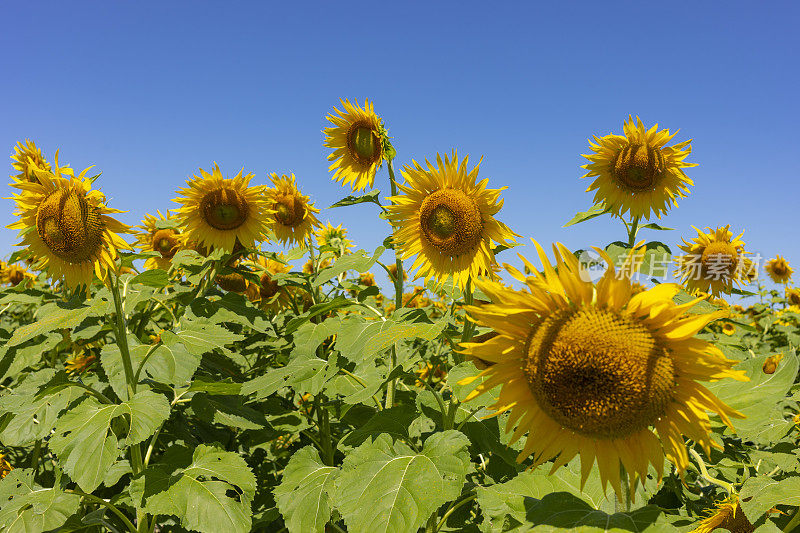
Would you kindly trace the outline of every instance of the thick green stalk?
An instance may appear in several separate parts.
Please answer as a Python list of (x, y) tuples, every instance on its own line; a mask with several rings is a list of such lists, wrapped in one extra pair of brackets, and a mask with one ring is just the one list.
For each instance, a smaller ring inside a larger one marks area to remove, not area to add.
[(800, 508), (797, 508), (794, 513), (791, 519), (787, 524), (782, 530), (785, 533), (789, 533), (795, 530), (800, 524)]
[(628, 248), (633, 248), (638, 230), (638, 225), (640, 220), (640, 216), (636, 215), (628, 229)]
[[(128, 399), (132, 398), (135, 394), (136, 390), (135, 374), (133, 369), (127, 337), (127, 329), (123, 309), (123, 303), (119, 289), (119, 278), (116, 275), (111, 286), (111, 290), (114, 301), (116, 315), (115, 320), (117, 341), (120, 351), (127, 385)], [(136, 444), (130, 447), (131, 455), (131, 463), (132, 471), (134, 476), (138, 475), (143, 469), (143, 462), (140, 445)], [(137, 509), (137, 523), (140, 532), (144, 533), (148, 531), (149, 527), (147, 514), (141, 509)]]
[[(394, 278), (395, 298), (395, 307), (398, 311), (403, 305), (403, 271), (401, 258), (399, 249), (395, 245), (395, 261), (396, 269)], [(385, 408), (391, 408), (394, 404), (394, 400), (397, 383), (398, 378), (394, 378), (387, 384), (387, 394), (385, 404)], [(392, 160), (389, 160), (387, 165), (390, 179), (390, 183), (392, 196), (396, 196), (398, 191), (394, 173)], [(396, 346), (392, 345), (390, 359), (390, 367), (392, 371), (397, 364)]]

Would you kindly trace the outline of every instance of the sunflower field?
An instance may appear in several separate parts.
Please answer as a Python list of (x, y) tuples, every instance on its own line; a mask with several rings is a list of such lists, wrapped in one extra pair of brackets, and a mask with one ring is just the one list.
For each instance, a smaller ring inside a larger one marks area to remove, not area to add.
[[(215, 163), (176, 185), (173, 206), (165, 199), (134, 228), (117, 220), (125, 205), (108, 205), (99, 173), (64, 166), (27, 139), (14, 147), (8, 209), (14, 210), (19, 246), (0, 267), (0, 532), (221, 532), (360, 533), (577, 531), (581, 532), (800, 531), (800, 394), (796, 348), (800, 343), (800, 288), (794, 288), (790, 263), (780, 255), (762, 264), (731, 226), (691, 230), (676, 250), (659, 241), (663, 221), (692, 188), (692, 142), (630, 116), (620, 132), (590, 139), (584, 169), (592, 206), (565, 224), (570, 227), (603, 215), (619, 222), (619, 234), (586, 251), (532, 241), (528, 258), (511, 250), (536, 235), (521, 235), (501, 221), (504, 187), (481, 176), (480, 163), (454, 151), (408, 162), (396, 170), (391, 136), (371, 103), (344, 100), (328, 114), (324, 137), (332, 176), (349, 194), (321, 214), (295, 175), (225, 175)], [(358, 203), (385, 227), (386, 240), (375, 250), (358, 249), (343, 226), (320, 221)]]

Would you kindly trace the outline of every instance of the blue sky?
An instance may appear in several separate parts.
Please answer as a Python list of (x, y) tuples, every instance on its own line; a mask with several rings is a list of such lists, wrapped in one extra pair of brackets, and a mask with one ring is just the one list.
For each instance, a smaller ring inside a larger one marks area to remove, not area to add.
[[(229, 176), (243, 167), (264, 184), (268, 172), (295, 173), (303, 190), (324, 208), (350, 192), (331, 180), (321, 130), (338, 98), (371, 99), (389, 128), (398, 154), (396, 166), (456, 149), (476, 162), (483, 155), (481, 174), (494, 186), (508, 186), (500, 218), (527, 240), (560, 241), (575, 249), (622, 239), (621, 227), (604, 218), (566, 229), (561, 225), (592, 202), (580, 168), (590, 135), (620, 132), (629, 113), (680, 132), (675, 140), (694, 139), (693, 193), (661, 222), (677, 231), (645, 236), (674, 245), (700, 227), (731, 224), (753, 251), (769, 257), (779, 252), (800, 268), (800, 241), (794, 234), (800, 188), (797, 140), (798, 96), (799, 4), (792, 2), (661, 3), (611, 2), (488, 3), (484, 2), (39, 2), (5, 3), (0, 9), (0, 67), (4, 73), (0, 91), (0, 146), (9, 156), (16, 141), (33, 138), (50, 159), (58, 147), (61, 159), (79, 170), (93, 164), (104, 173), (98, 184), (127, 223), (136, 224), (145, 212), (172, 207), (175, 191), (199, 167), (208, 168), (215, 160)], [(360, 247), (373, 249), (389, 231), (376, 221), (373, 204), (323, 211), (321, 219), (344, 224)], [(17, 238), (12, 230), (0, 229), (0, 257), (10, 255)], [(2, 226), (12, 222), (12, 202), (4, 199), (0, 212)], [(385, 168), (377, 176), (376, 187), (388, 192)]]

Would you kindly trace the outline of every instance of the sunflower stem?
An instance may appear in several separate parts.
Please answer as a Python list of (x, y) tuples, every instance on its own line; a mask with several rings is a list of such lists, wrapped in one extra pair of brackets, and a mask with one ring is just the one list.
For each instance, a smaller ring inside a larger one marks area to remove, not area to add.
[(733, 494), (733, 485), (720, 479), (715, 478), (710, 475), (702, 458), (692, 447), (688, 449), (690, 455), (694, 458), (697, 463), (700, 470), (701, 476), (703, 479), (724, 489), (729, 494)]
[[(119, 284), (119, 277), (115, 275), (111, 288), (112, 295), (114, 300), (115, 310), (115, 318), (117, 342), (120, 350), (127, 386), (128, 399), (132, 398), (136, 391), (136, 386), (135, 375), (133, 370), (127, 336), (127, 328), (123, 311), (123, 302), (120, 295)], [(131, 465), (134, 476), (140, 473), (143, 469), (143, 463), (140, 445), (136, 444), (130, 447), (131, 457)], [(146, 512), (142, 509), (136, 508), (137, 521), (140, 531), (147, 531), (148, 525), (148, 520)]]
[[(402, 299), (403, 291), (403, 274), (402, 263), (399, 250), (393, 240), (395, 252), (395, 261), (396, 269), (394, 278), (395, 298), (395, 309), (400, 310), (403, 305)], [(394, 400), (398, 377), (394, 377), (387, 385), (387, 392), (385, 404), (385, 408), (391, 408), (394, 404)], [(392, 196), (396, 196), (398, 191), (393, 167), (393, 163), (390, 158), (387, 162), (387, 166), (390, 180), (390, 184)], [(393, 371), (397, 364), (396, 348), (392, 344), (390, 359), (390, 371)]]
[(633, 248), (638, 230), (639, 220), (640, 222), (640, 216), (636, 215), (633, 219), (628, 230), (628, 249)]

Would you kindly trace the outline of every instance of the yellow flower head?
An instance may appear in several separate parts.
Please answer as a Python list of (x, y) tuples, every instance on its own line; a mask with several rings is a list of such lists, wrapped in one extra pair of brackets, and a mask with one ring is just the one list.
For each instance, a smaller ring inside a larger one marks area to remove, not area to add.
[(487, 189), (488, 179), (477, 182), (480, 163), (471, 170), (467, 170), (468, 156), (460, 161), (455, 150), (450, 158), (437, 155), (436, 167), (426, 160), (426, 169), (413, 160), (413, 166), (404, 166), (403, 173), (407, 184), (398, 184), (404, 194), (390, 197), (392, 205), (388, 207), (388, 216), (395, 229), (394, 240), (401, 251), (403, 259), (416, 255), (411, 270), (416, 269), (415, 278), (436, 279), (442, 283), (452, 276), (455, 284), (463, 288), (470, 277), (475, 278), (492, 273), (495, 261), (491, 242), (512, 245), (516, 234), (495, 218), (503, 204), (500, 195), (503, 189)]
[(787, 287), (785, 291), (785, 296), (790, 306), (800, 306), (800, 289), (796, 288), (791, 288)]
[(779, 353), (773, 355), (766, 358), (762, 366), (762, 371), (766, 374), (774, 374), (778, 367), (779, 362), (783, 359), (784, 355), (783, 353)]
[(369, 287), (375, 285), (375, 281), (374, 276), (371, 272), (360, 273), (359, 280), (359, 284)]
[(260, 255), (253, 262), (249, 264), (260, 278), (258, 285), (251, 283), (247, 292), (248, 298), (254, 302), (260, 302), (260, 306), (264, 309), (276, 312), (291, 305), (292, 291), (296, 287), (282, 286), (272, 279), (274, 275), (280, 273), (288, 273), (291, 269), (287, 263), (284, 255), (279, 253), (276, 260), (270, 259)]
[(631, 216), (649, 219), (652, 213), (659, 217), (676, 204), (676, 197), (686, 197), (693, 182), (687, 177), (682, 169), (697, 165), (683, 161), (691, 152), (691, 139), (671, 146), (665, 146), (676, 134), (666, 130), (658, 131), (657, 124), (647, 131), (639, 118), (630, 117), (624, 124), (624, 135), (609, 134), (603, 137), (594, 136), (594, 143), (590, 142), (593, 154), (583, 156), (591, 162), (581, 167), (588, 171), (583, 177), (596, 177), (586, 192), (595, 190), (594, 203), (604, 202), (618, 217), (630, 211)]
[(270, 226), (279, 241), (283, 244), (290, 243), (305, 248), (307, 244), (306, 240), (315, 227), (321, 226), (315, 214), (321, 212), (310, 201), (310, 197), (302, 195), (296, 184), (294, 173), (289, 176), (274, 173), (270, 176), (274, 187), (266, 189), (266, 195), (271, 208), (275, 211), (270, 220)]
[(734, 334), (736, 330), (736, 328), (733, 324), (729, 322), (725, 322), (722, 326), (722, 332), (726, 335), (730, 336)]
[(178, 251), (184, 247), (183, 238), (178, 229), (165, 223), (178, 219), (168, 211), (166, 217), (158, 210), (157, 217), (146, 213), (142, 223), (139, 227), (142, 231), (136, 234), (136, 245), (143, 251), (159, 252), (160, 256), (148, 258), (144, 265), (146, 269), (157, 269), (169, 270), (172, 258)]
[(37, 182), (34, 170), (52, 171), (52, 167), (44, 158), (40, 149), (36, 147), (35, 142), (26, 139), (24, 144), (20, 140), (14, 148), (14, 153), (11, 157), (12, 161), (12, 167), (20, 173), (11, 176), (14, 181), (21, 182)]
[(787, 284), (791, 278), (793, 271), (787, 260), (779, 255), (775, 256), (777, 257), (766, 262), (765, 269), (766, 271), (773, 282)]
[(719, 528), (723, 529), (736, 533), (751, 533), (756, 530), (745, 515), (739, 504), (738, 495), (732, 494), (731, 496), (716, 503), (715, 508), (708, 517), (702, 520), (697, 527), (689, 533), (711, 533)]
[(347, 229), (342, 227), (342, 223), (335, 227), (329, 222), (315, 231), (316, 241), (319, 246), (327, 246), (331, 247), (336, 255), (339, 256), (349, 253), (350, 248), (354, 247), (353, 242), (346, 238), (347, 233)]
[(715, 230), (706, 227), (706, 233), (693, 226), (699, 235), (690, 242), (683, 240), (685, 244), (679, 247), (687, 254), (677, 258), (678, 269), (675, 274), (680, 276), (689, 291), (701, 291), (716, 296), (722, 293), (730, 294), (734, 284), (740, 285), (748, 283), (755, 268), (753, 262), (746, 257), (745, 244), (741, 239), (743, 232), (734, 239), (729, 225)]
[(88, 167), (77, 176), (62, 173), (56, 162), (55, 174), (44, 170), (34, 169), (35, 181), (16, 182), (11, 184), (23, 192), (14, 196), (19, 220), (7, 227), (20, 230), (21, 246), (26, 246), (29, 254), (38, 258), (39, 267), (44, 268), (52, 278), (64, 278), (69, 287), (91, 284), (94, 274), (103, 281), (109, 269), (114, 270), (118, 250), (131, 248), (117, 233), (130, 233), (130, 227), (107, 215), (123, 211), (109, 208), (105, 205), (106, 198), (100, 191), (92, 189), (92, 180), (86, 176)]
[(16, 264), (10, 265), (0, 262), (0, 284), (5, 284), (13, 286), (18, 286), (24, 279), (35, 279), (35, 276), (26, 270), (23, 266)]
[(327, 119), (335, 125), (325, 129), (326, 138), (323, 145), (334, 150), (327, 158), (333, 162), (328, 169), (335, 171), (332, 179), (342, 182), (343, 187), (350, 183), (354, 192), (368, 187), (372, 187), (377, 169), (385, 158), (385, 145), (389, 140), (381, 119), (374, 113), (372, 104), (366, 99), (362, 109), (356, 100), (354, 105), (347, 100), (341, 100), (343, 111), (334, 108), (335, 114), (328, 114)]
[[(396, 263), (392, 263), (387, 266), (388, 274), (391, 282), (394, 283), (396, 279), (397, 273), (397, 267)], [(403, 281), (407, 281), (407, 275), (405, 269), (401, 269), (402, 271), (402, 277)]]
[(579, 454), (584, 482), (596, 460), (604, 488), (608, 482), (621, 495), (620, 463), (626, 468), (632, 488), (637, 477), (644, 481), (651, 463), (660, 477), (665, 455), (682, 474), (689, 464), (683, 434), (707, 451), (718, 446), (711, 438), (710, 410), (730, 426), (729, 416), (743, 416), (723, 403), (699, 382), (730, 378), (747, 381), (746, 373), (731, 369), (736, 362), (729, 359), (714, 345), (694, 335), (710, 322), (724, 315), (724, 310), (707, 314), (687, 314), (697, 300), (679, 306), (672, 300), (681, 288), (675, 284), (661, 284), (633, 295), (632, 284), (625, 272), (642, 257), (642, 247), (631, 254), (618, 274), (611, 258), (601, 249), (596, 250), (610, 266), (595, 286), (572, 252), (560, 244), (553, 246), (556, 264), (552, 265), (538, 243), (534, 242), (544, 269), (527, 278), (511, 266), (506, 269), (525, 286), (519, 291), (491, 281), (479, 280), (475, 283), (493, 303), (465, 308), (478, 324), (491, 328), (498, 334), (481, 342), (463, 343), (464, 354), (492, 364), (481, 373), (458, 383), (466, 385), (482, 376), (486, 379), (467, 396), (467, 401), (500, 385), (499, 399), (492, 407), (498, 414), (510, 410), (507, 431), (513, 430), (511, 443), (529, 434), (518, 461), (532, 455), (536, 466), (554, 458), (551, 474)]
[[(311, 260), (308, 260), (303, 266), (302, 271), (307, 274), (314, 274), (314, 269), (313, 264)], [(322, 259), (318, 264), (318, 270), (321, 271), (331, 266), (331, 263), (329, 259)]]
[(14, 469), (10, 463), (7, 458), (4, 454), (0, 453), (0, 479), (4, 478)]
[(219, 166), (215, 163), (211, 174), (200, 168), (200, 176), (194, 175), (187, 183), (188, 187), (177, 191), (182, 196), (172, 200), (183, 205), (176, 212), (188, 240), (199, 245), (232, 252), (237, 241), (246, 248), (255, 248), (256, 242), (263, 239), (268, 229), (269, 217), (273, 213), (264, 194), (264, 186), (248, 186), (254, 174), (242, 175), (242, 170), (234, 178), (223, 178)]
[(65, 368), (68, 374), (81, 374), (88, 370), (97, 358), (97, 355), (90, 350), (91, 346), (82, 347), (78, 345), (76, 345), (73, 351), (73, 355), (65, 363)]

